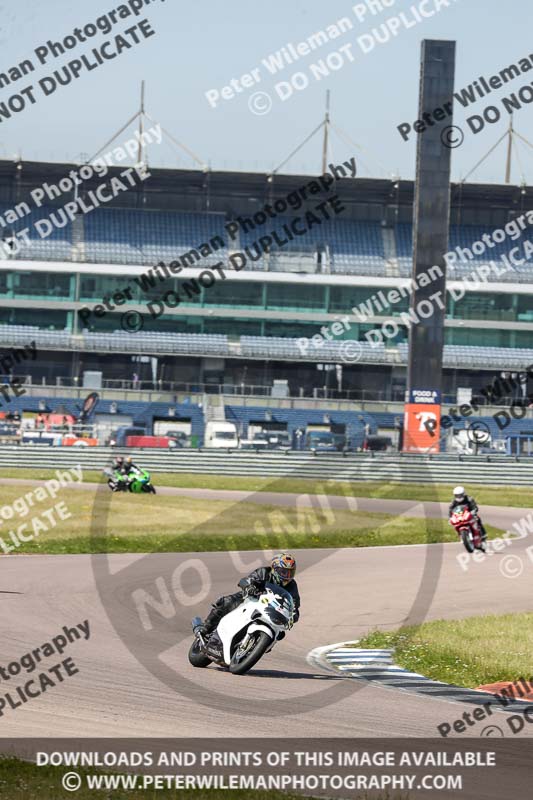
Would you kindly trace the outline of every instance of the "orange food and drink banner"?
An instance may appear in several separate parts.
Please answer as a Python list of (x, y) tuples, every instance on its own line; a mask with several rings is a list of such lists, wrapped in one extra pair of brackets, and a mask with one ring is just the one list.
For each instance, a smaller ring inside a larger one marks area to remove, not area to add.
[(403, 451), (414, 453), (438, 453), (440, 449), (440, 418), (441, 414), (440, 393), (435, 390), (411, 390), (408, 403), (405, 404), (404, 415), (404, 428)]

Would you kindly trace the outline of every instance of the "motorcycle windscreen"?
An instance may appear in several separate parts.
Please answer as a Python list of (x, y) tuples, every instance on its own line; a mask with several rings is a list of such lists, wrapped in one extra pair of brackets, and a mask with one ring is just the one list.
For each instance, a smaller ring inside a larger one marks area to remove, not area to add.
[(265, 585), (265, 590), (268, 589), (273, 592), (276, 596), (278, 600), (283, 606), (283, 607), (288, 609), (292, 609), (294, 602), (291, 594), (284, 588), (277, 584), (266, 582)]

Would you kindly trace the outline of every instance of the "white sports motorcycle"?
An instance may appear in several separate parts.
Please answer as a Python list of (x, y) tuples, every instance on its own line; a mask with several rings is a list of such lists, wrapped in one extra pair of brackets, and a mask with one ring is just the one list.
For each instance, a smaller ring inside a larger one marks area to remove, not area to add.
[(244, 594), (242, 603), (234, 610), (224, 616), (211, 634), (203, 636), (200, 628), (202, 621), (198, 616), (191, 621), (195, 637), (189, 651), (189, 662), (196, 667), (206, 667), (212, 662), (228, 668), (232, 674), (244, 674), (254, 666), (265, 653), (271, 650), (278, 639), (283, 637), (285, 630), (289, 630), (294, 624), (295, 607), (293, 598), (288, 591), (278, 585), (267, 582), (259, 597)]

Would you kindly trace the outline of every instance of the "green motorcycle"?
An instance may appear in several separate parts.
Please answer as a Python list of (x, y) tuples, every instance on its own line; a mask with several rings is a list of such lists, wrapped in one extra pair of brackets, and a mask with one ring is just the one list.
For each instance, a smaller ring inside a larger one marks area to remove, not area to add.
[(148, 471), (143, 469), (138, 470), (132, 470), (127, 476), (123, 475), (116, 470), (106, 470), (105, 472), (108, 477), (108, 486), (113, 492), (122, 491), (128, 491), (134, 493), (149, 493), (156, 494), (156, 488), (151, 484), (150, 475)]

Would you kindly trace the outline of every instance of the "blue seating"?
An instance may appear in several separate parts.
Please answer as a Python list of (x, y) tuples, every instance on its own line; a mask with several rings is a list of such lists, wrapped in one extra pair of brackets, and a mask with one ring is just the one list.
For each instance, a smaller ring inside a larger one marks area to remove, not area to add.
[[(113, 401), (117, 406), (117, 414), (131, 416), (135, 425), (151, 427), (154, 419), (168, 417), (169, 403), (128, 401), (115, 401), (100, 399), (97, 408), (97, 414), (110, 414)], [(48, 410), (52, 411), (60, 406), (65, 409), (67, 413), (77, 417), (80, 411), (80, 404), (79, 400), (67, 397), (49, 397), (45, 395), (38, 397), (26, 395), (13, 399), (10, 404), (10, 411), (40, 412), (39, 403), (45, 400)], [(198, 404), (190, 403), (173, 404), (175, 411), (174, 420), (181, 418), (191, 420), (191, 434), (198, 436), (200, 441), (204, 438), (204, 420), (202, 408)]]
[(163, 211), (114, 209), (97, 209), (85, 217), (85, 256), (89, 262), (141, 265), (155, 264), (162, 260), (166, 262), (176, 260), (191, 250), (198, 250), (203, 243), (207, 244), (216, 236), (220, 236), (226, 246), (217, 249), (212, 245), (213, 252), (190, 265), (209, 266), (227, 258), (226, 233), (224, 227), (225, 218), (223, 214), (167, 212)]
[[(484, 234), (492, 234), (493, 229), (487, 227), (470, 225), (450, 225), (448, 251), (453, 252), (457, 248), (463, 248), (464, 253), (456, 253), (458, 260), (447, 267), (447, 279), (452, 280), (460, 280), (471, 275), (480, 264), (488, 264), (491, 260), (497, 263), (500, 270), (504, 270), (505, 266), (500, 260), (502, 255), (506, 255), (516, 245), (510, 237), (506, 237), (503, 242), (495, 243), (493, 247), (487, 246), (482, 254), (476, 254), (472, 249), (473, 244), (482, 240)], [(397, 255), (401, 276), (406, 277), (411, 276), (413, 252), (412, 225), (400, 222), (395, 229), (395, 236)], [(521, 266), (516, 266), (500, 275), (489, 275), (488, 281), (518, 282), (529, 281), (533, 278), (533, 271), (530, 264), (525, 264)]]
[(333, 219), (324, 225), (322, 237), (324, 244), (330, 245), (331, 271), (335, 273), (364, 274), (384, 274), (385, 268), (385, 258), (381, 228), (378, 223), (349, 220)]
[[(62, 227), (57, 227), (53, 224), (40, 226), (42, 237), (35, 225), (38, 221), (47, 220), (52, 214), (56, 223), (62, 224), (64, 220), (61, 209), (45, 206), (39, 208), (31, 207), (30, 213), (4, 228), (0, 229), (2, 241), (8, 242), (11, 236), (27, 228), (26, 237), (30, 243), (26, 245), (22, 238), (16, 240), (20, 245), (20, 250), (14, 253), (14, 259), (25, 260), (70, 261), (72, 257), (72, 222), (65, 216), (67, 224)], [(10, 208), (2, 204), (0, 208), (0, 216), (4, 216)]]
[(248, 428), (251, 423), (259, 423), (263, 421), (276, 422), (286, 426), (286, 430), (291, 438), (297, 429), (305, 431), (309, 425), (332, 425), (336, 424), (345, 426), (346, 435), (355, 447), (360, 447), (363, 441), (365, 424), (369, 423), (371, 433), (375, 433), (377, 429), (376, 421), (373, 416), (363, 411), (335, 411), (288, 409), (278, 409), (270, 407), (225, 405), (226, 419), (236, 423), (238, 429), (243, 437), (248, 437)]
[[(393, 263), (392, 250), (386, 253), (382, 225), (378, 222), (335, 217), (314, 226), (303, 235), (296, 235), (280, 247), (274, 243), (268, 254), (255, 253), (253, 243), (275, 230), (282, 241), (288, 238), (282, 227), (305, 215), (302, 210), (291, 216), (277, 216), (251, 230), (241, 231), (230, 241), (224, 226), (230, 217), (222, 212), (190, 212), (147, 209), (98, 208), (80, 217), (73, 240), (73, 223), (67, 218), (63, 227), (46, 227), (44, 239), (34, 225), (53, 216), (62, 225), (64, 213), (61, 207), (44, 206), (32, 209), (28, 215), (1, 229), (4, 241), (27, 227), (30, 245), (22, 244), (14, 259), (99, 263), (150, 266), (160, 261), (170, 262), (196, 250), (182, 266), (210, 267), (221, 261), (226, 264), (231, 251), (249, 249), (247, 270), (260, 270), (298, 272), (326, 272), (376, 277), (393, 274), (402, 277), (411, 276), (413, 255), (412, 224), (399, 222), (394, 228), (396, 263)], [(497, 261), (521, 241), (514, 242), (509, 236), (480, 254), (472, 253), (472, 258), (459, 259), (448, 268), (448, 278), (457, 280), (468, 276), (481, 264), (493, 260)], [(478, 225), (451, 225), (448, 248), (451, 253), (458, 247), (468, 250), (492, 229)], [(527, 263), (508, 270), (501, 275), (489, 276), (489, 280), (512, 282), (531, 281), (533, 274), (531, 266)], [(2, 217), (9, 209), (3, 203), (0, 209)]]

